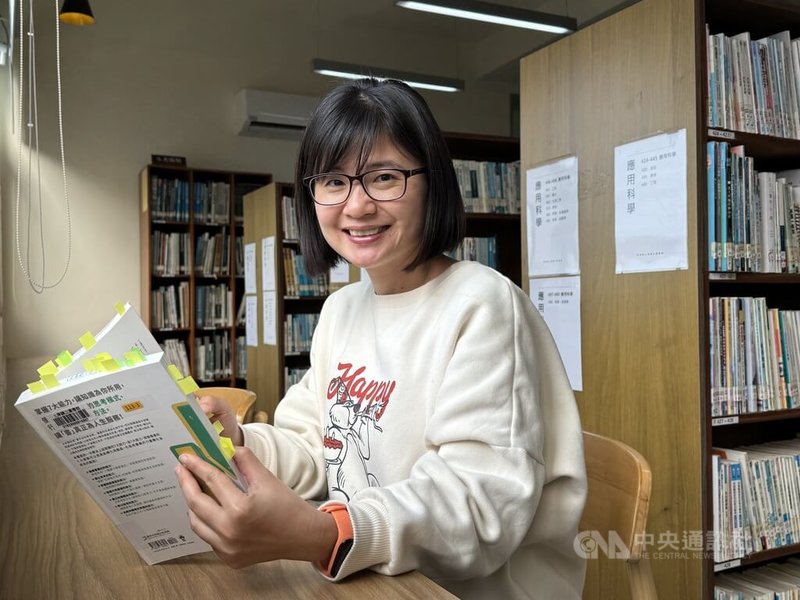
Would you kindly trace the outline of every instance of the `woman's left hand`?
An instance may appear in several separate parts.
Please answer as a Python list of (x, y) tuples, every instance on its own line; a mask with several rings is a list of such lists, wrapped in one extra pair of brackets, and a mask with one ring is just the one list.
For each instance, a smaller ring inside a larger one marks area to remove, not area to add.
[[(233, 460), (248, 483), (248, 492), (242, 492), (226, 474), (194, 455), (185, 454), (180, 457), (181, 463), (176, 469), (179, 484), (188, 504), (190, 523), (195, 533), (210, 545), (224, 562), (235, 569), (280, 558), (327, 563), (339, 533), (332, 516), (315, 508), (298, 496), (263, 466), (249, 449), (237, 446)], [(197, 480), (203, 481), (214, 496), (208, 495), (201, 490)]]

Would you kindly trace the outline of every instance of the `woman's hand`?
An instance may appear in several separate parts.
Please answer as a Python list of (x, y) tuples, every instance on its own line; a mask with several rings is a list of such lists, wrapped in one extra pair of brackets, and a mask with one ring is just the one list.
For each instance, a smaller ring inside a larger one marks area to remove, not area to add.
[[(248, 483), (248, 492), (242, 492), (227, 475), (196, 456), (185, 454), (180, 457), (181, 464), (176, 469), (179, 484), (188, 504), (190, 523), (194, 531), (212, 547), (221, 560), (233, 568), (239, 568), (262, 562), (280, 559), (300, 560), (327, 563), (338, 536), (338, 529), (332, 516), (316, 509), (293, 492), (262, 465), (249, 449), (237, 447), (233, 460)], [(204, 482), (214, 497), (204, 494), (195, 478)]]
[(221, 422), (223, 426), (222, 435), (231, 439), (234, 445), (240, 446), (243, 445), (243, 436), (237, 422), (235, 414), (228, 403), (223, 399), (213, 396), (205, 395), (198, 397), (198, 402), (201, 408), (208, 418), (213, 421), (217, 420)]

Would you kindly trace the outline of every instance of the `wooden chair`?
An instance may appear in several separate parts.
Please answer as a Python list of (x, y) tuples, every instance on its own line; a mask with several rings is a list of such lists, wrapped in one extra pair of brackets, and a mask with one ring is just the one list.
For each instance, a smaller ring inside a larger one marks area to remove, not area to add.
[(622, 442), (596, 434), (584, 431), (583, 437), (588, 486), (587, 502), (580, 524), (580, 531), (597, 531), (607, 542), (610, 532), (616, 532), (627, 548), (626, 564), (629, 577), (632, 600), (657, 600), (657, 594), (648, 558), (643, 553), (652, 482), (649, 464), (641, 454)]
[(195, 394), (198, 398), (206, 395), (215, 396), (226, 400), (236, 413), (236, 417), (239, 424), (250, 422), (256, 397), (255, 392), (246, 389), (229, 387), (205, 387), (196, 391)]

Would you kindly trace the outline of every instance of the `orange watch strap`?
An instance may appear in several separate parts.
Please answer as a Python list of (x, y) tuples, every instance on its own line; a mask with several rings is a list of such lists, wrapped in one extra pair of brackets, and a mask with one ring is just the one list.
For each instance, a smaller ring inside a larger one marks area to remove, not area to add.
[(320, 507), (320, 510), (332, 515), (336, 523), (338, 531), (338, 537), (329, 560), (327, 566), (322, 565), (326, 574), (332, 577), (336, 576), (340, 567), (352, 546), (354, 535), (352, 523), (346, 505), (338, 503), (333, 503)]

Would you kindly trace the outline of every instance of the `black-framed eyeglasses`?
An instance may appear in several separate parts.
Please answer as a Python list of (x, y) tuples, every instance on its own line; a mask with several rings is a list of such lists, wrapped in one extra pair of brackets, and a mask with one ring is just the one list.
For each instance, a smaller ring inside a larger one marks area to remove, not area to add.
[(325, 173), (306, 177), (302, 180), (308, 188), (315, 202), (320, 205), (329, 206), (339, 205), (347, 201), (351, 193), (353, 182), (359, 181), (367, 195), (373, 200), (380, 202), (396, 200), (402, 197), (407, 190), (407, 178), (427, 172), (426, 166), (414, 169), (404, 169), (386, 168), (370, 170), (355, 176), (342, 173)]

